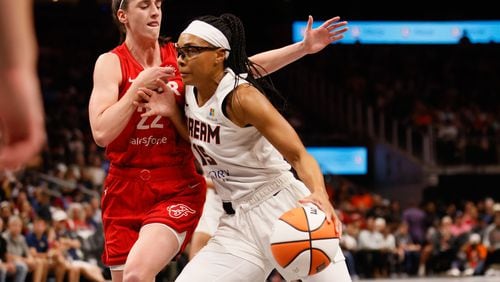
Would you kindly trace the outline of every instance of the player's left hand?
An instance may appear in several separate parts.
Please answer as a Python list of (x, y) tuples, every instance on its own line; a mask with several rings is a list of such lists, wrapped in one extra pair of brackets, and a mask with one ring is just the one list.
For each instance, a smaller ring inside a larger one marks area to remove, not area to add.
[(299, 200), (299, 203), (304, 204), (311, 203), (317, 206), (324, 212), (328, 223), (331, 224), (335, 224), (335, 229), (338, 234), (342, 234), (342, 224), (335, 211), (335, 210), (328, 197), (325, 193), (315, 192), (302, 199)]
[(141, 87), (138, 91), (138, 95), (146, 102), (142, 103), (138, 102), (134, 102), (135, 105), (146, 109), (145, 113), (141, 114), (141, 117), (155, 116), (158, 115), (166, 117), (171, 117), (178, 114), (179, 109), (176, 103), (175, 93), (163, 80), (159, 79), (156, 82), (158, 86), (155, 91), (147, 87)]
[(340, 40), (344, 37), (344, 33), (348, 30), (347, 26), (347, 21), (339, 21), (340, 17), (336, 16), (326, 21), (320, 26), (316, 28), (312, 29), (313, 21), (313, 17), (309, 16), (306, 28), (304, 33), (304, 37), (303, 41), (304, 47), (306, 54), (312, 54), (318, 52), (328, 45), (332, 43)]

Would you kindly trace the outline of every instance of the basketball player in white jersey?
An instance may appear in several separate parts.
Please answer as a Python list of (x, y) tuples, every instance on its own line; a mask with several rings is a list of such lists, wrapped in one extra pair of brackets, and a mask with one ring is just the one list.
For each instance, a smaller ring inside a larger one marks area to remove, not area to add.
[[(216, 190), (222, 200), (225, 213), (220, 219), (219, 226), (212, 239), (188, 264), (176, 280), (181, 282), (202, 281), (264, 281), (275, 267), (287, 280), (298, 279), (305, 281), (351, 281), (340, 247), (331, 264), (319, 273), (306, 277), (296, 277), (293, 273), (284, 271), (274, 260), (270, 251), (269, 240), (273, 224), (280, 215), (302, 203), (314, 203), (324, 211), (330, 224), (335, 224), (337, 232), (341, 234), (341, 225), (328, 198), (320, 169), (313, 157), (308, 154), (295, 131), (263, 94), (271, 94), (274, 89), (262, 87), (262, 80), (256, 81), (258, 69), (246, 56), (244, 28), (240, 20), (235, 15), (225, 14), (219, 17), (206, 16), (192, 22), (180, 35), (177, 48), (179, 69), (186, 87), (185, 113), (187, 117), (187, 130), (192, 144), (192, 148), (206, 175), (213, 180)], [(163, 95), (141, 87), (139, 93), (148, 103), (141, 105), (149, 110), (143, 115), (161, 115), (177, 119), (182, 112), (176, 107), (173, 95)], [(300, 181), (292, 175), (290, 164), (297, 171)], [(169, 87), (160, 81), (161, 87)]]
[[(274, 72), (285, 65), (281, 61), (290, 63), (299, 59), (306, 54), (310, 54), (317, 53), (330, 44), (343, 38), (343, 35), (347, 30), (346, 26), (347, 22), (343, 21), (339, 21), (339, 17), (334, 17), (326, 21), (320, 26), (313, 29), (313, 17), (309, 16), (307, 25), (304, 31), (304, 39), (300, 42), (283, 48), (290, 49), (283, 53), (288, 57), (283, 60), (276, 60), (277, 54), (273, 54), (270, 58), (271, 52), (265, 52), (253, 56), (251, 59), (263, 61), (273, 62), (274, 64), (267, 66), (273, 68)], [(214, 234), (218, 225), (220, 216), (224, 213), (220, 197), (215, 190), (212, 180), (207, 177), (207, 193), (202, 216), (194, 233), (189, 246), (188, 255), (190, 261), (198, 251), (207, 244), (209, 240)], [(203, 174), (197, 162), (197, 169)], [(266, 74), (272, 72), (266, 69)]]

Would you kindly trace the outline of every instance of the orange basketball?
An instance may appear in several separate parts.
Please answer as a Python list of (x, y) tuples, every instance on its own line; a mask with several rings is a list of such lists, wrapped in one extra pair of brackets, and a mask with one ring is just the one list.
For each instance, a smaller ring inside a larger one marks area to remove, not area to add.
[(333, 223), (327, 223), (324, 212), (314, 205), (307, 205), (292, 209), (285, 213), (275, 222), (273, 231), (270, 240), (271, 250), (276, 262), (288, 272), (294, 273), (300, 278), (320, 272), (332, 261), (339, 248), (339, 235), (335, 229)]

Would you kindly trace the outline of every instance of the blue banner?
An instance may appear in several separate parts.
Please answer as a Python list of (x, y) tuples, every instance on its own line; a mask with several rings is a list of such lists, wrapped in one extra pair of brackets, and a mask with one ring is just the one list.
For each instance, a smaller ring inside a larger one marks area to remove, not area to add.
[[(412, 21), (349, 21), (349, 29), (344, 38), (338, 43), (345, 44), (352, 44), (356, 43), (367, 44), (457, 44), (465, 35), (471, 43), (500, 43), (500, 20), (484, 20), (482, 21)], [(306, 26), (307, 22), (303, 21), (297, 21), (293, 23), (292, 30), (293, 42), (301, 41), (303, 37), (303, 32)], [(320, 26), (323, 22), (318, 22), (314, 27)]]

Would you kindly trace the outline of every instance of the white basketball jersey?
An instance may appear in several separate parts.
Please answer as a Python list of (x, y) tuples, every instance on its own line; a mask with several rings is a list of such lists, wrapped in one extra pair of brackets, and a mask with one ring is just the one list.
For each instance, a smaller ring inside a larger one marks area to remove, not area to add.
[(213, 180), (216, 190), (223, 201), (229, 201), (239, 199), (251, 193), (258, 187), (284, 173), (290, 173), (291, 166), (285, 161), (283, 157), (255, 127), (251, 126), (242, 128), (236, 125), (225, 116), (223, 110), (224, 99), (232, 92), (236, 85), (244, 84), (249, 82), (241, 78), (236, 78), (234, 72), (230, 69), (226, 69), (226, 74), (220, 82), (213, 96), (202, 106), (198, 106), (193, 86), (186, 86), (186, 98), (185, 111), (188, 121), (188, 127), (192, 148), (195, 156), (203, 168), (205, 175)]

